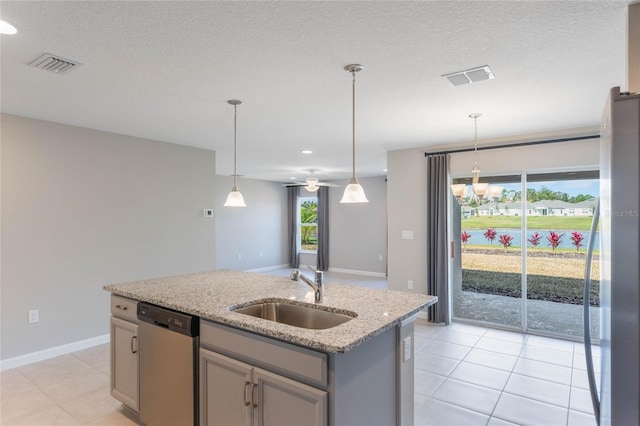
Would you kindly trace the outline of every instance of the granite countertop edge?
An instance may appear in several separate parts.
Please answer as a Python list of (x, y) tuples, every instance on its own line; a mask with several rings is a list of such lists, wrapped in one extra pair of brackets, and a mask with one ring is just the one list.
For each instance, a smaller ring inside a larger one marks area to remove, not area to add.
[(312, 304), (312, 294), (307, 286), (280, 276), (234, 271), (215, 271), (151, 279), (118, 284), (105, 285), (103, 289), (116, 295), (153, 304), (200, 317), (200, 318), (315, 350), (328, 353), (344, 353), (393, 327), (437, 302), (437, 297), (418, 294), (386, 290), (377, 290), (336, 283), (325, 283), (326, 297), (321, 309), (339, 312), (350, 311), (359, 314), (356, 318), (338, 326), (322, 330), (310, 330), (248, 316), (231, 311), (228, 307), (241, 305), (262, 299), (286, 299), (298, 304)]

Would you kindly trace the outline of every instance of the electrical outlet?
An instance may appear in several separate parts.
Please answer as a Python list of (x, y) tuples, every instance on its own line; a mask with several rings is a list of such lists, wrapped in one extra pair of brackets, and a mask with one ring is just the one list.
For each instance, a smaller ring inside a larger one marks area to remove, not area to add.
[(260, 258), (261, 257), (263, 256), (263, 252), (261, 250), (259, 253)]
[(238, 260), (242, 260), (242, 254), (238, 254)]
[(31, 323), (35, 323), (39, 322), (39, 311), (37, 310), (29, 310), (28, 313), (28, 322)]
[(206, 219), (207, 218), (213, 217), (213, 209), (204, 209), (203, 211), (203, 215)]
[(412, 280), (408, 280), (407, 285), (408, 289), (413, 289), (413, 282)]
[(403, 361), (406, 362), (410, 360), (412, 355), (412, 351), (411, 338), (410, 336), (403, 339), (403, 344), (404, 342), (403, 349)]

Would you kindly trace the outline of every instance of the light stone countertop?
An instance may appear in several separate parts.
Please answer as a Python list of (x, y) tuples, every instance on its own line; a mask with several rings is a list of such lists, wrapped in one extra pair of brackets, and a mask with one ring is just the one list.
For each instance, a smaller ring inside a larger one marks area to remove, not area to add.
[(306, 329), (266, 320), (230, 311), (229, 307), (248, 304), (253, 301), (268, 299), (286, 299), (303, 303), (313, 304), (313, 290), (301, 281), (296, 282), (284, 277), (255, 273), (222, 270), (144, 280), (103, 286), (105, 290), (114, 294), (157, 305), (198, 316), (202, 318), (327, 353), (339, 353), (347, 351), (390, 328), (436, 302), (437, 297), (405, 292), (371, 289), (325, 282), (323, 306), (326, 310), (355, 312), (359, 317), (332, 328), (321, 330)]

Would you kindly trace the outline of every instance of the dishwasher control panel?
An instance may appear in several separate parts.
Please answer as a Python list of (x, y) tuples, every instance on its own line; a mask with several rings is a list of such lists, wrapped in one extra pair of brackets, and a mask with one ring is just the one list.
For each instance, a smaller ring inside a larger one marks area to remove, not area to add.
[(137, 306), (137, 316), (139, 320), (153, 324), (187, 336), (199, 336), (199, 324), (198, 317), (144, 302), (139, 302)]

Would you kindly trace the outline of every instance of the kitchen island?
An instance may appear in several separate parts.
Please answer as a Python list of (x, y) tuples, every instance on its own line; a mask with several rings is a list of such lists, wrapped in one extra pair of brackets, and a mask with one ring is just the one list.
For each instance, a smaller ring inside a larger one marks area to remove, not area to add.
[[(265, 391), (300, 385), (303, 396), (297, 395), (298, 399), (305, 401), (296, 415), (308, 415), (312, 418), (305, 424), (382, 424), (413, 424), (413, 321), (417, 313), (437, 301), (437, 297), (329, 283), (325, 284), (324, 301), (315, 307), (356, 317), (342, 324), (326, 329), (306, 329), (242, 314), (232, 310), (258, 302), (283, 302), (313, 307), (314, 293), (306, 284), (278, 276), (234, 271), (216, 271), (109, 285), (103, 288), (116, 296), (149, 303), (200, 317), (199, 406), (200, 424), (220, 424), (239, 418), (249, 419), (244, 423), (265, 424), (282, 421), (275, 418), (279, 400), (295, 412), (291, 397)], [(245, 379), (222, 384), (221, 377), (229, 377), (227, 366), (239, 364), (246, 366)], [(244, 412), (235, 417), (233, 413), (221, 415), (220, 410), (234, 410), (233, 403), (224, 399), (241, 393), (243, 398), (238, 405)], [(285, 379), (276, 385), (268, 382), (274, 377)], [(259, 404), (274, 401), (271, 409)], [(240, 391), (230, 390), (237, 385)]]

